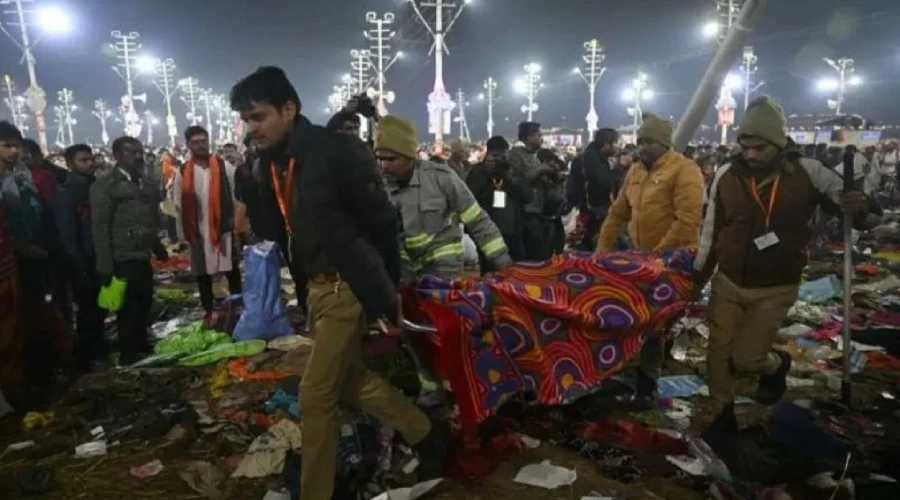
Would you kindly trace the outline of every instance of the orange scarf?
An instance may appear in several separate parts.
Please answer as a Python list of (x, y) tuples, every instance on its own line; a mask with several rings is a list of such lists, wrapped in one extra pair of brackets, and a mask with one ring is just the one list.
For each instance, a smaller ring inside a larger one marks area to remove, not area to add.
[[(199, 232), (198, 221), (197, 200), (194, 183), (194, 161), (191, 157), (184, 166), (182, 181), (182, 220), (186, 241), (192, 245), (197, 244)], [(220, 197), (221, 189), (221, 170), (219, 162), (216, 156), (210, 155), (209, 159), (210, 181), (208, 192), (208, 220), (210, 237), (214, 247), (218, 247), (220, 242), (219, 228), (222, 217), (222, 210)]]

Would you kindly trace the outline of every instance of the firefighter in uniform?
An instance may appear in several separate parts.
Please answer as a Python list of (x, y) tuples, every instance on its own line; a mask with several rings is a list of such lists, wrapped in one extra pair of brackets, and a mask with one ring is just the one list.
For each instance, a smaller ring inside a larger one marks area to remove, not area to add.
[(462, 179), (447, 165), (416, 159), (418, 146), (415, 130), (411, 122), (388, 115), (380, 121), (376, 137), (376, 154), (385, 174), (389, 196), (401, 214), (404, 229), (401, 244), (401, 253), (404, 263), (404, 278), (432, 275), (450, 279), (459, 277), (463, 274), (464, 254), (462, 223), (488, 260), (500, 271), (513, 263), (500, 231), (480, 206)]

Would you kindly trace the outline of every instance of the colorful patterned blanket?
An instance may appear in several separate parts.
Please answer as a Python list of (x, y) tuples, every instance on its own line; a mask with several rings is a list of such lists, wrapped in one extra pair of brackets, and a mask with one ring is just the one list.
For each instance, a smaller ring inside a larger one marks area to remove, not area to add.
[(452, 387), (464, 424), (477, 425), (492, 415), (511, 397), (524, 391), (535, 394), (539, 403), (553, 405), (569, 402), (587, 393), (600, 382), (616, 373), (638, 353), (645, 337), (659, 333), (683, 312), (689, 299), (694, 250), (678, 250), (663, 254), (620, 252), (601, 254), (583, 253), (556, 257), (546, 262), (520, 264), (485, 278), (448, 281), (431, 278), (421, 280), (416, 290), (418, 311), (439, 330), (433, 339), (432, 366)]

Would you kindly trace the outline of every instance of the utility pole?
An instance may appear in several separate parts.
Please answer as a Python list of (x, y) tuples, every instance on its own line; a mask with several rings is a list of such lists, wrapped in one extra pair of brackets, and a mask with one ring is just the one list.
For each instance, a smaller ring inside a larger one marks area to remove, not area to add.
[(192, 125), (197, 125), (202, 119), (197, 110), (199, 99), (200, 101), (201, 91), (198, 86), (199, 82), (196, 78), (188, 77), (178, 81), (178, 88), (182, 91), (181, 99), (187, 106), (189, 110), (186, 116)]
[(107, 119), (113, 114), (108, 109), (104, 100), (100, 99), (95, 101), (93, 115), (99, 119), (101, 124), (101, 140), (103, 145), (109, 145), (109, 137), (107, 129)]
[(144, 120), (144, 124), (146, 128), (146, 142), (147, 146), (152, 148), (153, 140), (153, 124), (158, 123), (156, 118), (149, 109), (143, 112)]
[(525, 66), (524, 91), (527, 98), (527, 104), (521, 107), (521, 111), (527, 114), (527, 121), (533, 121), (533, 114), (538, 111), (539, 107), (536, 101), (537, 95), (539, 91), (544, 85), (540, 83), (541, 77), (541, 66), (535, 63), (530, 63)]
[(744, 111), (749, 107), (751, 93), (757, 88), (763, 84), (761, 83), (754, 87), (752, 81), (752, 77), (757, 70), (757, 57), (754, 53), (753, 47), (748, 45), (744, 47), (744, 50), (742, 58), (742, 70), (744, 74)]
[(26, 122), (27, 116), (25, 112), (25, 97), (16, 95), (13, 81), (9, 75), (4, 75), (4, 85), (7, 96), (4, 100), (10, 111), (13, 123), (18, 129), (24, 133), (26, 126)]
[(825, 57), (824, 61), (838, 73), (837, 88), (837, 95), (836, 100), (828, 102), (833, 107), (837, 116), (840, 116), (845, 99), (845, 95), (848, 85), (852, 86), (856, 86), (861, 83), (861, 79), (855, 75), (854, 60), (849, 58), (841, 58), (836, 61)]
[(73, 100), (73, 93), (70, 89), (64, 88), (58, 92), (58, 102), (62, 112), (63, 121), (65, 125), (65, 129), (68, 134), (68, 140), (67, 145), (72, 145), (74, 142), (73, 126), (76, 122), (72, 116), (72, 112), (76, 109)]
[(391, 49), (390, 40), (397, 34), (388, 28), (393, 22), (395, 17), (393, 13), (386, 13), (380, 19), (376, 12), (367, 12), (365, 21), (376, 26), (363, 33), (371, 42), (370, 58), (374, 58), (374, 65), (376, 73), (375, 81), (376, 105), (380, 115), (387, 115), (386, 104), (392, 103), (395, 98), (394, 92), (385, 90), (386, 80), (385, 74), (389, 69), (403, 54), (400, 50), (392, 58), (389, 54)]
[(120, 110), (125, 123), (125, 134), (131, 137), (139, 137), (141, 130), (141, 120), (134, 105), (135, 100), (146, 103), (147, 97), (145, 93), (140, 95), (134, 95), (133, 77), (137, 69), (136, 65), (137, 61), (136, 53), (142, 46), (137, 42), (141, 35), (137, 32), (122, 33), (118, 30), (113, 30), (110, 36), (116, 40), (111, 45), (116, 53), (117, 64), (111, 69), (122, 78), (126, 85), (126, 94), (122, 97)]
[[(445, 43), (445, 39), (464, 9), (465, 2), (457, 4), (441, 0), (422, 1), (418, 0), (410, 0), (416, 15), (428, 31), (434, 42), (430, 50), (429, 55), (433, 52), (435, 56), (435, 77), (434, 90), (428, 95), (429, 133), (434, 135), (436, 148), (441, 148), (443, 141), (443, 134), (450, 134), (451, 113), (454, 107), (454, 103), (445, 89), (443, 74), (443, 55), (449, 55), (449, 51)], [(434, 8), (435, 12), (434, 27), (427, 21), (422, 12), (424, 8)], [(450, 14), (450, 22), (445, 27), (444, 20), (445, 12)]]
[(176, 66), (172, 57), (165, 59), (157, 59), (154, 61), (155, 67), (155, 74), (154, 85), (164, 98), (166, 109), (166, 125), (169, 138), (169, 146), (173, 149), (176, 145), (176, 138), (178, 134), (176, 118), (172, 111), (172, 93), (177, 88), (175, 84), (174, 78)]
[(484, 81), (483, 86), (485, 92), (480, 94), (478, 99), (486, 101), (488, 109), (488, 117), (486, 125), (487, 125), (488, 138), (492, 137), (494, 128), (493, 111), (494, 104), (497, 99), (496, 93), (497, 83), (492, 77), (489, 77)]
[(355, 76), (356, 86), (353, 92), (357, 95), (365, 94), (371, 80), (370, 72), (373, 66), (371, 58), (371, 51), (367, 49), (360, 50), (354, 49), (351, 52), (352, 61), (351, 62), (351, 68)]
[(23, 5), (26, 0), (0, 0), (0, 5), (11, 5), (16, 9), (11, 12), (5, 12), (13, 15), (20, 29), (20, 40), (16, 40), (4, 27), (3, 30), (18, 47), (22, 50), (24, 62), (27, 68), (30, 83), (29, 87), (24, 93), (27, 105), (34, 117), (37, 127), (40, 146), (44, 152), (48, 152), (48, 145), (46, 131), (46, 123), (44, 115), (47, 105), (46, 92), (38, 85), (35, 68), (36, 63), (33, 53), (33, 45), (30, 39)]
[(227, 129), (228, 121), (225, 119), (228, 112), (226, 104), (226, 96), (219, 94), (213, 96), (213, 106), (216, 113), (216, 121), (215, 123), (218, 127), (218, 144), (221, 145), (229, 142), (229, 135)]
[(465, 99), (465, 94), (461, 88), (457, 91), (458, 115), (456, 120), (459, 125), (459, 139), (462, 141), (470, 142), (471, 138), (466, 119), (465, 109), (468, 103)]
[(589, 137), (589, 141), (592, 140), (595, 132), (598, 128), (598, 116), (595, 105), (596, 89), (598, 82), (607, 69), (602, 66), (605, 59), (602, 46), (596, 38), (584, 43), (586, 54), (582, 56), (584, 63), (584, 70), (580, 67), (576, 67), (574, 72), (582, 77), (589, 89), (589, 110), (586, 116), (587, 128)]
[(206, 126), (210, 134), (214, 133), (212, 132), (213, 123), (211, 117), (211, 106), (212, 104), (210, 100), (211, 99), (212, 89), (201, 89), (201, 99), (204, 104), (206, 120)]
[(629, 111), (632, 115), (633, 119), (632, 141), (636, 141), (636, 136), (638, 128), (642, 122), (642, 102), (653, 98), (654, 92), (649, 87), (648, 81), (649, 79), (647, 74), (639, 71), (633, 79), (630, 87), (625, 89), (623, 96), (626, 101), (631, 101), (631, 106)]
[(55, 121), (57, 128), (57, 133), (55, 141), (55, 145), (59, 148), (66, 148), (66, 140), (65, 123), (66, 119), (65, 112), (62, 106), (58, 105), (54, 106)]

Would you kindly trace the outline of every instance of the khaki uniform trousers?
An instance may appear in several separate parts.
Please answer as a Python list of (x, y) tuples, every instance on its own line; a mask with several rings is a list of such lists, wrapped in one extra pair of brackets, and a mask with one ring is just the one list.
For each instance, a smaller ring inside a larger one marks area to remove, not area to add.
[(361, 337), (367, 326), (365, 315), (359, 302), (347, 284), (342, 282), (319, 284), (310, 282), (308, 300), (312, 331), (315, 335), (314, 346), (299, 387), (299, 403), (302, 414), (303, 441), (302, 446), (301, 493), (303, 500), (330, 500), (333, 492), (337, 458), (337, 445), (339, 437), (339, 402), (361, 410), (377, 418), (384, 424), (400, 432), (408, 444), (414, 445), (423, 440), (431, 431), (430, 421), (425, 414), (386, 381), (365, 369), (362, 358)]
[(770, 375), (778, 369), (781, 359), (772, 352), (772, 346), (790, 308), (796, 301), (800, 284), (761, 288), (742, 288), (737, 286), (722, 273), (717, 273), (713, 279), (708, 314), (710, 333), (707, 362), (709, 391), (718, 413), (734, 401), (734, 378), (736, 373), (763, 375)]

